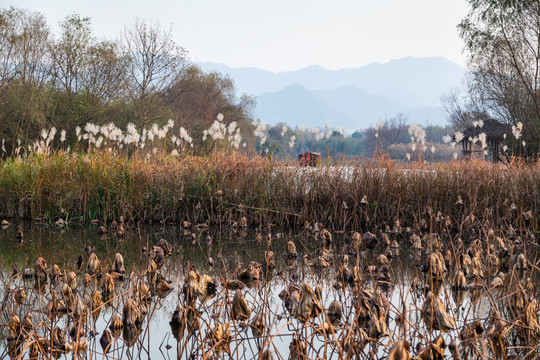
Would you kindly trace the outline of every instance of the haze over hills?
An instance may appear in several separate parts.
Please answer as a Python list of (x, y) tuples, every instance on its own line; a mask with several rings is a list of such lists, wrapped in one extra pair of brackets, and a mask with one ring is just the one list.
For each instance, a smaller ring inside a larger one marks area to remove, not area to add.
[(298, 85), (291, 85), (279, 91), (265, 94), (257, 98), (256, 113), (260, 119), (270, 124), (275, 124), (280, 122), (284, 122), (292, 127), (305, 125), (314, 127), (323, 126), (327, 120), (330, 126), (338, 126), (335, 124), (350, 124), (353, 120), (349, 116), (336, 108), (312, 91), (307, 90), (304, 86)]
[(337, 126), (349, 129), (365, 128), (374, 124), (380, 117), (390, 117), (400, 112), (409, 116), (409, 123), (434, 124), (446, 125), (446, 114), (441, 107), (440, 96), (453, 88), (460, 88), (466, 71), (463, 67), (446, 59), (438, 57), (428, 58), (412, 58), (408, 57), (382, 64), (372, 64), (353, 69), (328, 70), (319, 66), (312, 66), (294, 71), (276, 73), (255, 68), (231, 68), (222, 64), (200, 63), (201, 68), (206, 71), (216, 71), (230, 75), (241, 93), (252, 95), (257, 98), (257, 105), (253, 115), (268, 123), (273, 124), (283, 121), (291, 126), (302, 125), (318, 127), (324, 125), (327, 120), (330, 126)]

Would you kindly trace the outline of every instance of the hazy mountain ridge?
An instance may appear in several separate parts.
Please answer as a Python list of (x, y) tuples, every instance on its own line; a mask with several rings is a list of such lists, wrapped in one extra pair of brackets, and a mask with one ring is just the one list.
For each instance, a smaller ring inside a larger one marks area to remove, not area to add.
[(257, 105), (254, 115), (270, 124), (284, 122), (293, 127), (299, 126), (323, 127), (327, 121), (330, 127), (340, 127), (353, 130), (366, 128), (374, 125), (376, 121), (382, 117), (389, 117), (401, 112), (409, 117), (409, 123), (432, 124), (445, 124), (445, 111), (439, 107), (429, 107), (409, 109), (390, 99), (367, 93), (353, 87), (345, 87), (330, 91), (323, 90), (311, 91), (300, 85), (292, 85), (279, 91), (265, 94), (257, 98)]
[[(410, 122), (441, 124), (445, 123), (445, 114), (441, 107), (440, 96), (453, 88), (459, 88), (466, 71), (463, 67), (446, 59), (438, 57), (428, 58), (412, 58), (408, 57), (382, 64), (373, 63), (359, 68), (334, 70), (329, 70), (319, 66), (312, 66), (297, 70), (279, 73), (253, 68), (231, 68), (222, 64), (204, 63), (199, 64), (206, 71), (216, 71), (228, 74), (233, 78), (240, 92), (256, 96), (258, 102), (254, 115), (271, 124), (282, 121), (291, 125), (322, 126), (328, 119), (330, 126), (339, 126), (351, 129), (364, 128), (375, 123), (378, 118), (402, 112), (410, 116)], [(287, 89), (293, 85), (301, 86), (293, 91)]]
[[(352, 86), (345, 86), (332, 90), (314, 90), (313, 93), (333, 107), (341, 111), (351, 119), (376, 119), (384, 115), (391, 115), (403, 111), (406, 107), (401, 104), (383, 96), (375, 95)], [(348, 128), (356, 126), (353, 124), (342, 124), (339, 126), (344, 126)]]
[(322, 99), (313, 92), (300, 85), (291, 85), (279, 91), (265, 94), (257, 98), (256, 116), (266, 122), (273, 124), (280, 122), (284, 122), (290, 126), (323, 126), (328, 121), (330, 126), (335, 127), (353, 123), (354, 120)]

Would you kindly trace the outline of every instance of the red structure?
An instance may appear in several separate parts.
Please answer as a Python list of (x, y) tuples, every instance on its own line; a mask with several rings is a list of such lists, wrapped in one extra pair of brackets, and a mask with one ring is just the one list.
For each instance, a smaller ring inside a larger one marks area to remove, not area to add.
[(302, 165), (307, 166), (318, 167), (316, 166), (320, 165), (321, 159), (321, 154), (309, 151), (305, 152), (298, 155), (298, 160)]

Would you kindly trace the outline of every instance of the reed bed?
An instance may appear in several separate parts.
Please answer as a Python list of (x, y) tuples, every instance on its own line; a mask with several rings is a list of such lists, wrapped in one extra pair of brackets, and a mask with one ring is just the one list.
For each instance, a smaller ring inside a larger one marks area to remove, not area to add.
[(537, 210), (540, 205), (540, 166), (517, 161), (503, 166), (483, 161), (455, 161), (433, 164), (396, 162), (384, 157), (338, 161), (327, 159), (327, 165), (317, 168), (304, 167), (295, 162), (278, 161), (263, 157), (246, 155), (236, 152), (223, 152), (204, 157), (191, 156), (175, 157), (165, 155), (144, 159), (105, 152), (71, 153), (61, 151), (47, 154), (36, 154), (4, 160), (0, 164), (0, 216), (53, 220), (61, 218), (68, 221), (110, 220), (122, 216), (129, 222), (180, 222), (184, 220), (225, 225), (238, 223), (243, 216), (250, 225), (273, 223), (286, 226), (303, 226), (306, 221), (318, 221), (333, 229), (371, 230), (392, 227), (398, 220), (403, 227), (427, 227), (432, 220), (445, 218), (456, 230), (467, 215), (493, 222), (502, 222), (518, 227), (525, 221), (538, 223)]

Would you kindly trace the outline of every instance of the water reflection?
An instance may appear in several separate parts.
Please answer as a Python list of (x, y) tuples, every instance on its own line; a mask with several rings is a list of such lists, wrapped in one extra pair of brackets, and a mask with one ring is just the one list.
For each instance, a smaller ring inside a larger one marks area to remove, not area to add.
[[(145, 226), (123, 226), (121, 236), (116, 232), (105, 232), (97, 226), (69, 226), (62, 229), (46, 224), (20, 223), (1, 229), (0, 240), (3, 324), (2, 343), (4, 353), (14, 357), (18, 355), (66, 357), (71, 353), (90, 353), (94, 356), (171, 358), (230, 357), (242, 359), (290, 357), (353, 358), (379, 357), (406, 347), (417, 355), (441, 341), (450, 342), (457, 339), (465, 344), (472, 336), (459, 336), (467, 324), (480, 321), (493, 325), (492, 300), (501, 297), (481, 282), (453, 291), (449, 285), (456, 274), (453, 264), (426, 252), (414, 251), (401, 239), (387, 247), (360, 248), (351, 234), (339, 233), (318, 239), (304, 233), (292, 234), (287, 230), (271, 228), (255, 229), (192, 227), (186, 229), (171, 225)], [(22, 333), (15, 317), (27, 325)], [(515, 311), (524, 311), (524, 303), (515, 305)], [(478, 325), (473, 326), (474, 334), (481, 332)]]

